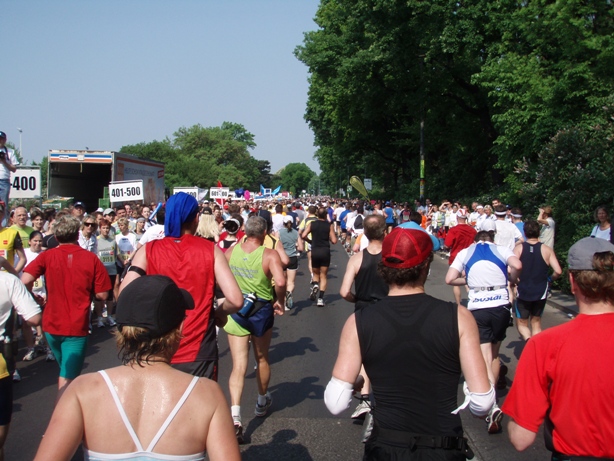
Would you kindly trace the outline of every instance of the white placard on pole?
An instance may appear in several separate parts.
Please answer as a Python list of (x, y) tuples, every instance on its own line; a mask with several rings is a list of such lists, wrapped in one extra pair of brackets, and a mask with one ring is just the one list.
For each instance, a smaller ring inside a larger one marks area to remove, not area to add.
[(366, 190), (372, 190), (372, 179), (370, 178), (365, 178), (364, 181), (364, 185)]
[(180, 192), (183, 192), (187, 194), (192, 196), (198, 200), (199, 200), (199, 192), (198, 187), (174, 187), (173, 190), (173, 194), (176, 194)]
[(19, 168), (13, 173), (12, 171), (10, 178), (11, 187), (10, 194), (10, 198), (29, 199), (41, 197), (41, 179), (40, 168)]
[(135, 180), (131, 181), (117, 181), (109, 184), (109, 198), (111, 203), (131, 201), (138, 201), (144, 199), (143, 186), (143, 180)]
[(211, 188), (210, 189), (210, 199), (214, 200), (215, 199), (227, 199), (229, 195), (229, 188), (225, 187), (213, 187)]

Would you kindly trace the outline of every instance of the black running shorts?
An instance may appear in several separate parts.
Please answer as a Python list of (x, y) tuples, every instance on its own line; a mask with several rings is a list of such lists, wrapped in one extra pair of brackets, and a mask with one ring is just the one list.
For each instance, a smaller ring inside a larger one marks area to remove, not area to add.
[(330, 266), (331, 256), (329, 248), (312, 248), (311, 256), (312, 268), (328, 267)]
[(546, 303), (547, 299), (545, 299), (534, 301), (528, 301), (517, 299), (517, 303), (515, 309), (515, 316), (520, 319), (529, 319), (529, 317), (541, 317), (543, 313)]
[(501, 342), (506, 338), (506, 331), (509, 325), (511, 314), (509, 304), (503, 306), (488, 308), (471, 310), (478, 326), (480, 339), (480, 344)]

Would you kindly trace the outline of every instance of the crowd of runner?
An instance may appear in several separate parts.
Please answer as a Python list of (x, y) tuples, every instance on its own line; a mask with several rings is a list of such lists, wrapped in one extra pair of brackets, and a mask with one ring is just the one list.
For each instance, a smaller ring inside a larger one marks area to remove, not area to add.
[[(274, 318), (293, 308), (298, 264), (306, 264), (310, 275), (309, 296), (317, 307), (325, 308), (332, 245), (341, 244), (350, 257), (339, 294), (356, 308), (343, 329), (337, 362), (325, 394), (325, 404), (335, 414), (347, 409), (355, 391), (363, 397), (351, 417), (363, 418), (373, 410), (373, 424), (366, 436), (365, 459), (465, 459), (472, 453), (463, 434), (458, 411), (468, 406), (472, 414), (485, 419), (488, 434), (501, 433), (503, 413), (511, 415), (510, 437), (516, 447), (525, 448), (545, 415), (522, 406), (545, 386), (523, 376), (511, 390), (503, 409), (498, 407), (495, 388), (507, 387), (506, 372), (497, 355), (514, 317), (518, 333), (534, 354), (546, 354), (531, 340), (542, 331), (541, 320), (552, 281), (563, 274), (554, 250), (555, 224), (550, 206), (527, 212), (494, 199), (489, 203), (404, 203), (307, 197), (301, 201), (283, 200), (200, 202), (185, 193), (172, 196), (164, 206), (130, 203), (114, 208), (90, 210), (80, 201), (61, 211), (0, 205), (0, 214), (9, 221), (0, 231), (0, 274), (7, 287), (0, 316), (5, 344), (1, 365), (0, 442), (5, 440), (13, 404), (6, 382), (21, 380), (15, 363), (19, 336), (28, 348), (21, 360), (30, 361), (40, 354), (59, 365), (58, 406), (36, 459), (70, 459), (76, 447), (60, 447), (58, 440), (68, 437), (81, 441), (89, 426), (76, 435), (57, 428), (70, 408), (69, 400), (93, 398), (83, 389), (93, 387), (112, 394), (118, 407), (119, 428), (132, 434), (114, 449), (88, 438), (89, 459), (111, 459), (103, 453), (139, 453), (155, 460), (154, 444), (144, 450), (130, 413), (122, 408), (134, 378), (117, 371), (79, 378), (92, 328), (119, 327), (120, 337), (130, 328), (143, 328), (126, 365), (151, 366), (165, 380), (164, 367), (217, 381), (218, 369), (217, 336), (222, 328), (228, 337), (233, 366), (228, 385), (231, 399), (228, 419), (212, 410), (212, 427), (226, 443), (224, 450), (213, 447), (210, 437), (177, 452), (163, 430), (175, 432), (172, 421), (160, 420), (160, 454), (193, 456), (178, 459), (201, 459), (206, 450), (211, 459), (238, 459), (238, 445), (244, 441), (241, 403), (250, 347), (254, 350), (258, 391), (253, 414), (264, 418), (271, 409), (269, 349)], [(612, 271), (612, 254), (599, 262), (605, 269), (593, 269), (593, 255), (612, 251), (609, 212), (604, 206), (595, 211), (596, 224), (587, 242), (570, 253), (569, 267), (578, 281), (584, 271)], [(553, 452), (561, 459), (585, 459), (567, 455), (614, 457), (608, 441), (614, 439), (614, 429), (600, 429), (579, 442), (566, 439), (568, 424), (555, 426)], [(150, 303), (147, 312), (166, 309), (163, 298), (148, 300), (153, 276), (165, 277), (157, 282), (189, 292), (180, 322), (149, 318), (133, 304)], [(450, 263), (445, 280), (451, 287), (456, 303), (447, 303), (425, 295), (424, 285), (434, 253)], [(462, 373), (466, 400), (459, 408), (456, 402), (456, 389)], [(606, 314), (613, 304), (608, 293), (598, 298)], [(199, 398), (198, 386), (191, 397), (192, 382), (182, 401)], [(576, 295), (587, 292), (587, 282), (578, 283)], [(577, 304), (593, 306), (590, 293)], [(131, 344), (128, 336), (120, 341), (124, 348)], [(417, 338), (421, 341), (401, 341), (402, 337)], [(208, 392), (222, 395), (215, 385)], [(600, 279), (592, 284), (611, 283)]]

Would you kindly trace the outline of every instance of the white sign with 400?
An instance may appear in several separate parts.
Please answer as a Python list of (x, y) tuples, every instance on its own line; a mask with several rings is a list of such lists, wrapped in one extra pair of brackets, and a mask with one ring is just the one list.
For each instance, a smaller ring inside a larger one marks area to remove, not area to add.
[(143, 189), (143, 180), (136, 180), (134, 181), (120, 181), (109, 184), (109, 198), (111, 203), (117, 202), (134, 201), (144, 200)]
[(18, 168), (16, 172), (12, 173), (10, 178), (11, 186), (10, 197), (13, 198), (25, 199), (36, 198), (40, 198), (41, 194), (40, 168)]

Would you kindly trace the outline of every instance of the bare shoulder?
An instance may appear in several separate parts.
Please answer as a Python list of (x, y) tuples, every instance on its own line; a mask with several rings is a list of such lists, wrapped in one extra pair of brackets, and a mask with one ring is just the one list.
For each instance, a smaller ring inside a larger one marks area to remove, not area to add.
[(351, 256), (349, 261), (348, 264), (355, 268), (359, 268), (362, 262), (363, 258), (363, 251), (360, 251)]
[(466, 307), (462, 306), (457, 306), (458, 323), (459, 327), (459, 332), (461, 335), (466, 328), (471, 326), (476, 325), (475, 319), (473, 315)]
[(193, 390), (192, 394), (196, 401), (195, 403), (195, 407), (200, 408), (208, 408), (213, 409), (217, 407), (221, 404), (225, 405), (226, 400), (220, 385), (216, 382), (207, 378), (199, 378)]

